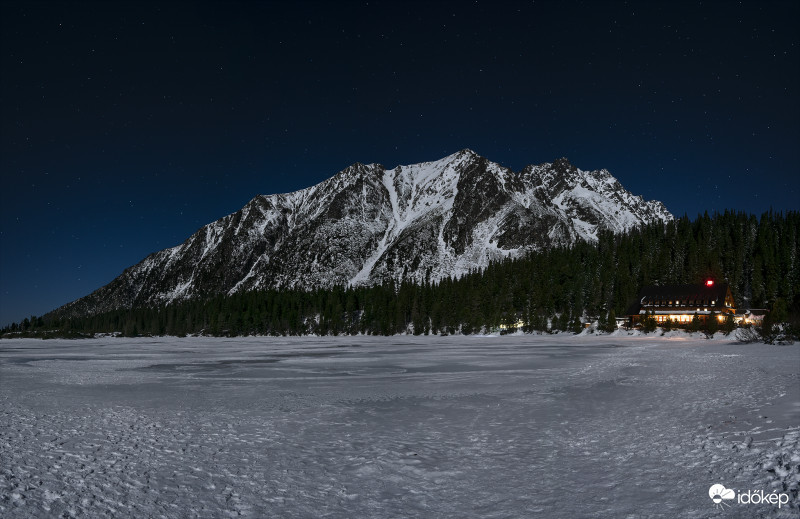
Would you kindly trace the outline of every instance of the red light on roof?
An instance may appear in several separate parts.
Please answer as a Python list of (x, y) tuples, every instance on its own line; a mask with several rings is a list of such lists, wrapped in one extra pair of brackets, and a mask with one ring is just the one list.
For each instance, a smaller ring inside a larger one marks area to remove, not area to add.
[(714, 285), (714, 281), (710, 279), (708, 281), (707, 279), (705, 283), (707, 287), (710, 287)]

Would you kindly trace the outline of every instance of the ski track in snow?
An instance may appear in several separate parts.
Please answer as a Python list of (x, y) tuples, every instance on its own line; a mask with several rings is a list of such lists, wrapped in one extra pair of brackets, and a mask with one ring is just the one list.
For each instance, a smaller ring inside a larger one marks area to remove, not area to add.
[[(800, 466), (800, 347), (745, 345), (723, 340), (613, 336), (557, 336), (486, 337), (188, 338), (0, 341), (0, 517), (487, 517), (797, 517)], [(787, 506), (735, 504), (723, 510), (716, 509), (706, 493), (715, 482), (740, 491), (789, 492), (792, 502)]]

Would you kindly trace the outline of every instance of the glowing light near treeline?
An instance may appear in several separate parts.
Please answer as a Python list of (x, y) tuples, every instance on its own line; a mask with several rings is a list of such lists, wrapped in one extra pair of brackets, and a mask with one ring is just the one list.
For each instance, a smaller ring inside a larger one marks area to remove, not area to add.
[(705, 285), (708, 287), (710, 287), (714, 285), (714, 281), (712, 279), (708, 279), (707, 281), (706, 279)]
[[(662, 315), (654, 316), (657, 322), (664, 322), (667, 320), (671, 320), (676, 323), (687, 323), (691, 322), (694, 316), (687, 314), (681, 314), (677, 315)], [(715, 316), (719, 322), (723, 322), (729, 314), (719, 314)], [(703, 320), (708, 318), (708, 314), (698, 314), (699, 319)]]

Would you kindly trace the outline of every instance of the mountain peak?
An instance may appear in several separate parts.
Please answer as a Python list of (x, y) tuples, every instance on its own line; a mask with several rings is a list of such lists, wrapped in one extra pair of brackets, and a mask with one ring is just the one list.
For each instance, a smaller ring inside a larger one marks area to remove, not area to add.
[(474, 159), (482, 157), (472, 150), (467, 148), (465, 148), (440, 159), (432, 162), (445, 162), (462, 161)]
[(570, 162), (568, 158), (562, 157), (552, 163), (553, 168), (560, 173), (574, 172), (578, 169)]

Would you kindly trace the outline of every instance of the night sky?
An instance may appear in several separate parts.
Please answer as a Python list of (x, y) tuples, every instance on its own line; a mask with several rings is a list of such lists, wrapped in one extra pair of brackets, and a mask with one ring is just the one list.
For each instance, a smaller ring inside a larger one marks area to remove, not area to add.
[(292, 191), (316, 184), (356, 161), (391, 166), (433, 160), (466, 148), (513, 169), (566, 157), (580, 169), (608, 169), (631, 192), (662, 201), (677, 216), (730, 209), (752, 213), (800, 209), (800, 110), (797, 99), (800, 82), (800, 2), (512, 2), (208, 3), (146, 2), (40, 3), (27, 1), (0, 3), (2, 68), (0, 75), (2, 199), (0, 206), (0, 325), (46, 312), (95, 290), (154, 251), (177, 245), (203, 225), (237, 210), (255, 195)]

